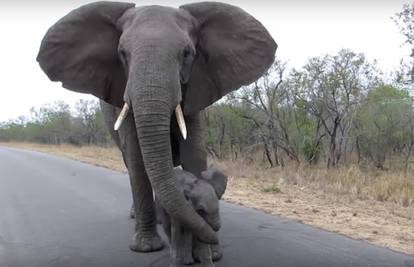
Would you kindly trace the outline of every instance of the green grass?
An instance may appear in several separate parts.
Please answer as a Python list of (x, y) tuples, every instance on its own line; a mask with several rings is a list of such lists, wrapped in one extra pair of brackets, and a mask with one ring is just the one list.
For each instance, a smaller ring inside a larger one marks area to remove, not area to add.
[(267, 193), (281, 193), (280, 187), (279, 189), (276, 185), (269, 185), (271, 186), (267, 186), (262, 188), (262, 192)]

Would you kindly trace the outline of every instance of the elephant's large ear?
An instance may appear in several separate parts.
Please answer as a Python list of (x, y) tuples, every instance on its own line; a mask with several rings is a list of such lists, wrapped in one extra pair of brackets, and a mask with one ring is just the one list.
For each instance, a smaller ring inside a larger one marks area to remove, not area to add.
[(204, 179), (212, 185), (215, 191), (218, 198), (221, 199), (222, 195), (224, 194), (227, 186), (228, 178), (227, 176), (220, 171), (214, 168), (210, 168), (206, 170), (201, 173), (202, 178)]
[(109, 2), (95, 2), (81, 7), (69, 13), (49, 29), (42, 41), (37, 59), (42, 69), (52, 81), (61, 81), (63, 86), (70, 90), (85, 93), (90, 93), (109, 103), (119, 106), (123, 105), (123, 95), (126, 83), (126, 77), (118, 55), (118, 44), (121, 33), (116, 26), (117, 21), (127, 9), (134, 7), (134, 4)]
[(181, 6), (180, 8), (187, 10), (199, 23), (198, 35), (197, 52), (185, 93), (184, 112), (188, 114), (198, 111), (208, 106), (230, 92), (255, 81), (269, 68), (273, 61), (277, 45), (268, 32), (261, 23), (240, 8), (226, 4), (211, 2), (203, 2)]

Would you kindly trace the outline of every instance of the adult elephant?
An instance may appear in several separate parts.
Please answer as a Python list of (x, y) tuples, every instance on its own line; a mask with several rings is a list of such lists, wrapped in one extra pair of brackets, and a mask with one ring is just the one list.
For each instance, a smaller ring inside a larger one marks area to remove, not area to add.
[[(138, 251), (154, 251), (162, 248), (162, 242), (156, 230), (156, 221), (152, 190), (168, 213), (193, 231), (200, 240), (209, 243), (218, 243), (217, 234), (194, 210), (176, 188), (172, 173), (174, 165), (181, 164), (184, 169), (198, 175), (206, 168), (206, 156), (202, 145), (199, 112), (228, 93), (254, 81), (266, 71), (273, 61), (277, 45), (261, 23), (240, 8), (223, 3), (207, 2), (184, 5), (179, 8), (156, 6), (135, 7), (134, 4), (113, 2), (95, 2), (81, 7), (69, 13), (50, 28), (43, 39), (37, 59), (42, 69), (52, 81), (61, 81), (64, 88), (74, 91), (93, 94), (110, 105), (118, 111), (123, 107), (120, 117), (126, 117), (118, 132), (122, 152), (129, 172), (136, 212), (136, 229), (131, 249)], [(181, 136), (175, 119), (181, 120)], [(109, 114), (106, 119), (113, 122)], [(182, 123), (185, 118), (187, 129)]]

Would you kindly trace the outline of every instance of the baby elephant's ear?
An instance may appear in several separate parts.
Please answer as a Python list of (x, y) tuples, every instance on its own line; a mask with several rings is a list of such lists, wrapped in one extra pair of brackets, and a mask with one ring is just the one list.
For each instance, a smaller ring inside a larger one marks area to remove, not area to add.
[(212, 185), (215, 190), (216, 193), (218, 198), (221, 199), (222, 196), (225, 192), (227, 185), (227, 183), (228, 177), (224, 174), (218, 170), (213, 168), (209, 168), (209, 169), (202, 172), (201, 174), (203, 179), (204, 179)]

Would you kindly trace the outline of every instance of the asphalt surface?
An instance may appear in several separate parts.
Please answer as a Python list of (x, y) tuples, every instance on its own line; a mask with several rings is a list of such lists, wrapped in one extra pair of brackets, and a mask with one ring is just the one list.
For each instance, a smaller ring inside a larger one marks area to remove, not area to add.
[[(41, 153), (0, 147), (0, 267), (69, 267), (144, 266), (155, 267), (169, 266), (168, 248), (158, 252), (146, 254), (134, 253), (128, 249), (134, 226), (134, 222), (127, 217), (131, 201), (128, 178), (124, 174), (66, 159)], [(221, 267), (296, 267), (331, 266), (414, 267), (414, 257), (399, 253), (308, 226), (283, 218), (270, 216), (254, 210), (232, 204), (222, 203), (222, 213), (223, 225), (220, 236), (221, 242), (224, 249), (224, 257), (216, 266)]]

